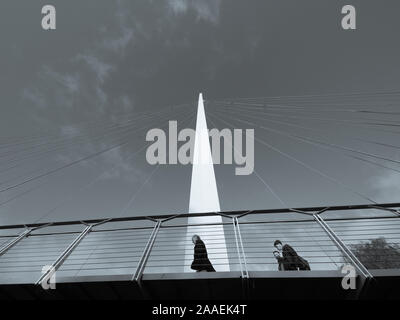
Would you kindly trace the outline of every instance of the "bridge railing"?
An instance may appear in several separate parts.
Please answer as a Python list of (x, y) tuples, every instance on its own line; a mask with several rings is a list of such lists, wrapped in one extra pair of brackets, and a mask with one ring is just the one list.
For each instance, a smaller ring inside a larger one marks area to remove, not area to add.
[(219, 224), (200, 224), (188, 223), (186, 219), (181, 219), (177, 218), (174, 224), (162, 224), (159, 230), (144, 270), (145, 273), (154, 273), (193, 272), (191, 268), (194, 254), (194, 245), (192, 241), (192, 236), (196, 234), (200, 235), (205, 244), (207, 249), (208, 257), (216, 271), (240, 271), (234, 232), (234, 227), (232, 223), (224, 221)]
[(275, 271), (278, 267), (277, 260), (272, 253), (276, 250), (273, 245), (276, 240), (280, 240), (284, 244), (288, 244), (302, 257), (307, 260), (313, 270), (338, 270), (342, 266), (344, 262), (342, 253), (320, 225), (317, 224), (314, 219), (301, 219), (298, 218), (291, 221), (254, 221), (240, 222), (240, 229), (242, 236), (244, 249), (246, 256), (248, 271)]
[(189, 214), (145, 217), (118, 218), (101, 220), (62, 222), (21, 226), (0, 226), (0, 283), (40, 283), (50, 275), (45, 266), (53, 267), (57, 272), (57, 278), (72, 279), (82, 277), (99, 276), (110, 277), (124, 275), (133, 280), (139, 280), (143, 274), (166, 273), (190, 273), (195, 272), (191, 267), (194, 252), (193, 235), (199, 233), (206, 247), (209, 259), (216, 272), (226, 272), (237, 271), (245, 278), (253, 271), (278, 271), (279, 266), (274, 254), (274, 241), (278, 240), (293, 247), (300, 256), (307, 260), (312, 270), (340, 270), (344, 264), (352, 264), (365, 276), (371, 276), (368, 270), (382, 268), (400, 268), (400, 221), (397, 206), (375, 208), (370, 206), (356, 207), (291, 209), (271, 211), (196, 214), (196, 216), (211, 216), (218, 215), (222, 217), (221, 223), (188, 223)]

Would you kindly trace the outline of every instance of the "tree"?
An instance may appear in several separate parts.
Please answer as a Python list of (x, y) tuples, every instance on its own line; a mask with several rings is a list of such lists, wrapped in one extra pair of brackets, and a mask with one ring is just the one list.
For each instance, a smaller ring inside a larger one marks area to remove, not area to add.
[(358, 243), (360, 244), (354, 244), (350, 246), (353, 252), (366, 268), (371, 269), (381, 269), (400, 268), (400, 246), (396, 244), (392, 244), (388, 243), (384, 237), (378, 237), (380, 238), (373, 239), (368, 242)]

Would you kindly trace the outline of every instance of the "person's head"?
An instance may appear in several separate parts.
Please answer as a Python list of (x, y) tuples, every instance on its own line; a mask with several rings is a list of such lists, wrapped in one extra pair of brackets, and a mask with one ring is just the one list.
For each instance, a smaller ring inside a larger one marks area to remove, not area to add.
[(282, 242), (280, 240), (276, 240), (274, 243), (274, 247), (279, 251), (282, 251)]
[(195, 234), (195, 235), (192, 236), (192, 240), (193, 244), (196, 244), (197, 241), (201, 240), (199, 236)]
[(273, 252), (273, 253), (276, 258), (280, 257), (280, 252), (276, 250), (274, 251)]

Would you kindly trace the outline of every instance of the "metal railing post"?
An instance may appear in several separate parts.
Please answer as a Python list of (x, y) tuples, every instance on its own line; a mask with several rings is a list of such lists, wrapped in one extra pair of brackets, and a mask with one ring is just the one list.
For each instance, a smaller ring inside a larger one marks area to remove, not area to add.
[(80, 233), (78, 237), (73, 240), (73, 241), (64, 251), (52, 264), (48, 270), (37, 280), (36, 285), (40, 284), (44, 281), (48, 281), (48, 278), (50, 278), (53, 272), (57, 270), (62, 264), (65, 260), (72, 252), (75, 248), (82, 240), (91, 230), (94, 225), (87, 225), (85, 229)]
[(317, 214), (313, 214), (314, 219), (315, 219), (337, 246), (353, 264), (361, 274), (363, 276), (366, 278), (373, 278), (372, 274), (368, 271), (368, 270), (347, 246), (339, 237), (321, 217)]
[(146, 264), (150, 254), (155, 241), (157, 235), (161, 225), (162, 221), (157, 221), (157, 222), (150, 235), (149, 239), (147, 243), (140, 259), (137, 266), (136, 271), (132, 278), (132, 281), (136, 281), (136, 282), (140, 283), (141, 278)]
[(235, 224), (238, 236), (240, 248), (244, 266), (244, 278), (249, 278), (248, 268), (247, 265), (247, 261), (243, 244), (243, 242), (241, 234), (239, 222), (237, 217), (234, 217)]
[(15, 245), (24, 238), (30, 235), (31, 232), (38, 229), (46, 227), (51, 225), (51, 223), (46, 223), (48, 224), (41, 225), (36, 227), (26, 228), (27, 229), (11, 241), (0, 248), (0, 256), (1, 256)]
[(86, 228), (80, 233), (78, 237), (73, 240), (73, 241), (64, 251), (52, 264), (48, 270), (37, 280), (36, 285), (40, 284), (44, 281), (48, 281), (48, 280), (52, 275), (53, 272), (57, 271), (57, 270), (72, 252), (75, 248), (85, 237), (92, 229), (95, 226), (97, 226), (105, 223), (112, 220), (111, 218), (98, 222), (89, 225), (83, 221), (80, 222), (85, 225), (86, 225)]
[[(238, 218), (236, 215), (234, 218), (233, 216), (233, 222), (235, 234), (236, 243), (238, 252), (240, 265), (241, 269), (242, 289), (243, 298), (245, 299), (249, 299), (250, 297), (250, 287), (249, 276), (245, 252), (242, 239), (241, 234)], [(243, 259), (243, 265), (242, 263), (241, 259), (242, 261)]]
[(2, 255), (15, 245), (20, 241), (31, 233), (33, 229), (29, 228), (31, 229), (27, 229), (19, 235), (4, 246), (0, 249), (0, 256)]
[(236, 222), (235, 218), (232, 218), (233, 230), (234, 228), (235, 241), (238, 257), (240, 268), (241, 273), (241, 277), (243, 278), (245, 277), (244, 274), (242, 263), (241, 255), (240, 250), (239, 239), (237, 233)]

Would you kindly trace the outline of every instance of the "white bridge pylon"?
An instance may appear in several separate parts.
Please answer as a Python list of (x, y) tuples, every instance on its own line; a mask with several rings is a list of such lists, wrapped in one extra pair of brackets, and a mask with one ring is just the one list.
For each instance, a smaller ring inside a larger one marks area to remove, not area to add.
[[(189, 213), (219, 212), (220, 208), (219, 199), (210, 146), (208, 129), (205, 115), (203, 97), (200, 92), (198, 103), (194, 149), (189, 206)], [(216, 271), (230, 271), (228, 256), (223, 225), (221, 216), (214, 216), (210, 217), (188, 217), (188, 224), (216, 224), (209, 226), (188, 226), (187, 231), (187, 240), (191, 240), (192, 236), (195, 234), (199, 235), (204, 242), (207, 248), (208, 256)], [(190, 264), (193, 259), (193, 244), (188, 243), (185, 252), (185, 272), (194, 271), (190, 269)]]

